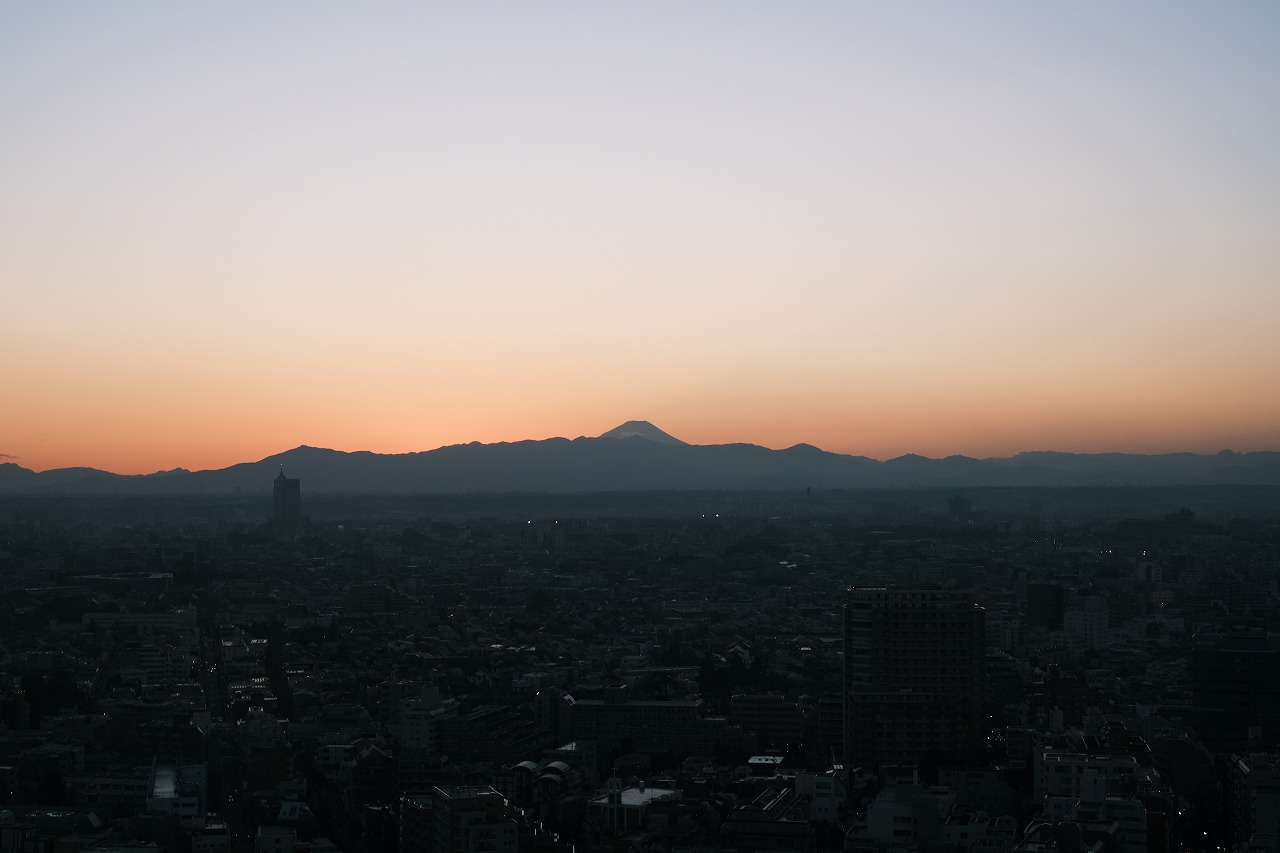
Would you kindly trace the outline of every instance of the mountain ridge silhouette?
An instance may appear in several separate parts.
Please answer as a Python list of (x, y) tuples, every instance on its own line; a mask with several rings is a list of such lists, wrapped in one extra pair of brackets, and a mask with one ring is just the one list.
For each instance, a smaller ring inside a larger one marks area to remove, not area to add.
[(733, 490), (811, 488), (874, 488), (1252, 485), (1280, 486), (1280, 453), (1273, 451), (1145, 454), (1030, 451), (1008, 457), (982, 458), (954, 455), (939, 460), (912, 453), (883, 461), (857, 455), (834, 453), (803, 443), (777, 450), (746, 443), (697, 445), (684, 442), (646, 421), (629, 421), (598, 436), (448, 445), (431, 450), (394, 454), (337, 450), (303, 445), (257, 460), (199, 472), (179, 468), (142, 475), (124, 475), (83, 467), (34, 472), (13, 462), (0, 462), (0, 494), (194, 495), (268, 492), (281, 467), (310, 493), (424, 494), (494, 492), (614, 492), (668, 490)]

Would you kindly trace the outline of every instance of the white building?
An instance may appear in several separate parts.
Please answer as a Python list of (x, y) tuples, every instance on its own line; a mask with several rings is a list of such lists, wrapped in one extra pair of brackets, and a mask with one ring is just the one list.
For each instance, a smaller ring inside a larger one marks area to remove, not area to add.
[(1081, 602), (1081, 607), (1068, 610), (1063, 617), (1063, 634), (1082, 642), (1086, 647), (1103, 648), (1110, 642), (1109, 611), (1105, 599), (1100, 596), (1085, 596)]
[(154, 811), (177, 816), (182, 826), (186, 828), (196, 828), (204, 825), (207, 815), (207, 766), (203, 764), (180, 765), (167, 762), (154, 762), (150, 776), (150, 788), (147, 798), (147, 808)]
[(846, 788), (835, 775), (822, 773), (802, 772), (795, 776), (795, 790), (798, 796), (805, 798), (810, 802), (809, 819), (837, 824), (840, 807), (846, 796)]
[(644, 827), (647, 812), (651, 804), (662, 801), (679, 801), (683, 793), (676, 789), (655, 788), (643, 786), (622, 787), (621, 781), (615, 778), (607, 781), (605, 793), (592, 799), (588, 805), (588, 814), (605, 831), (615, 836), (638, 830)]

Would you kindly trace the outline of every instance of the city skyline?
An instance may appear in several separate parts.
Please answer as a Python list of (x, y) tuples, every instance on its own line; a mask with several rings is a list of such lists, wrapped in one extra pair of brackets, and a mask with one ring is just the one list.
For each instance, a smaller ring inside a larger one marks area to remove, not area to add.
[(211, 9), (53, 4), (0, 8), (0, 100), (9, 118), (0, 145), (0, 255), (5, 311), (0, 357), (7, 366), (0, 458), (36, 470), (84, 465), (120, 473), (217, 468), (303, 445), (398, 454), (454, 444), (594, 435), (631, 418), (645, 418), (689, 443), (809, 444), (882, 460), (906, 454), (988, 457), (1037, 450), (1146, 453), (1280, 450), (1280, 348), (1273, 327), (1280, 310), (1280, 61), (1268, 41), (1280, 22), (1276, 6), (1175, 3), (876, 7), (868, 6), (499, 4), (477, 9), (228, 4)]

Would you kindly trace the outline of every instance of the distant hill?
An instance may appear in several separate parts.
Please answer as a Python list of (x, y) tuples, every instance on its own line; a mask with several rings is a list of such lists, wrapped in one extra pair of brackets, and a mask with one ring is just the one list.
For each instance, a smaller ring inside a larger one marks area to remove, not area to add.
[(256, 461), (205, 471), (172, 470), (148, 475), (118, 475), (86, 467), (34, 472), (13, 463), (0, 463), (0, 494), (147, 495), (266, 493), (281, 467), (310, 493), (377, 493), (576, 492), (604, 491), (829, 488), (873, 488), (1125, 486), (1280, 485), (1280, 452), (1151, 455), (1036, 452), (986, 460), (956, 455), (937, 460), (913, 454), (886, 461), (828, 452), (803, 443), (780, 451), (749, 444), (691, 445), (644, 421), (630, 421), (599, 436), (449, 446), (417, 453), (385, 454), (340, 451), (302, 446)]

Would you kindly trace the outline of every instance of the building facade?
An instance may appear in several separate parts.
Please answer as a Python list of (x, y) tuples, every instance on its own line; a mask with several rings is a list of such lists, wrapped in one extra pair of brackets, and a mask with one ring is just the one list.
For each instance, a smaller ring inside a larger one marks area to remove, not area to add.
[(844, 611), (844, 731), (846, 763), (876, 766), (890, 762), (914, 762), (927, 755), (956, 756), (974, 752), (983, 741), (982, 707), (985, 642), (984, 612), (966, 591), (934, 588), (854, 588), (850, 588)]

